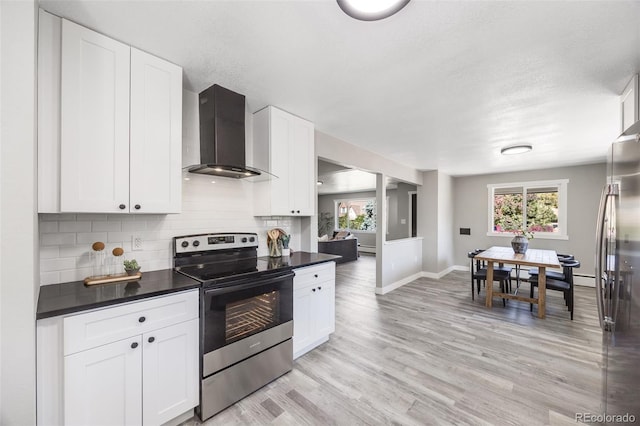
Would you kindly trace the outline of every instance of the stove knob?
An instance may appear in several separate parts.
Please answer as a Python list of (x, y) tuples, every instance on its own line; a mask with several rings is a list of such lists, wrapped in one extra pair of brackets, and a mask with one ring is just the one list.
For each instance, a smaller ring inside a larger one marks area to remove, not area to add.
[(192, 243), (194, 247), (198, 247), (200, 245), (200, 241), (198, 240), (194, 240), (196, 241), (192, 241), (194, 242)]
[(188, 247), (189, 243), (187, 241), (183, 241), (181, 244), (182, 247), (184, 248)]
[(243, 237), (241, 241), (243, 242), (241, 243), (246, 243), (247, 242), (247, 238), (245, 237)]
[(255, 237), (250, 237), (249, 241), (251, 242), (255, 242)]

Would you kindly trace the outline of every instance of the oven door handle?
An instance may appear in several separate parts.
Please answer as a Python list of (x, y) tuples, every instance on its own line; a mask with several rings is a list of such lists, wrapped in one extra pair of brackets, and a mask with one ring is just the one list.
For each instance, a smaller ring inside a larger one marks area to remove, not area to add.
[(262, 286), (293, 278), (295, 274), (290, 270), (287, 271), (271, 274), (264, 276), (240, 279), (225, 283), (224, 287), (210, 288), (204, 288), (204, 293), (210, 295), (218, 295), (240, 290), (248, 289)]

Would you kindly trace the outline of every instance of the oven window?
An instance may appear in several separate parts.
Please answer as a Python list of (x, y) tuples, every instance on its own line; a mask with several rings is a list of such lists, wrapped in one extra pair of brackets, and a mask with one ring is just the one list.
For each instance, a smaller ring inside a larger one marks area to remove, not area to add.
[(268, 293), (231, 303), (226, 306), (225, 335), (226, 343), (230, 343), (264, 330), (270, 327), (275, 323), (279, 317), (279, 294), (276, 290)]
[(223, 292), (219, 290), (208, 291), (204, 290), (202, 318), (203, 355), (255, 334), (293, 320), (293, 275), (274, 282), (270, 281), (266, 284), (255, 283), (256, 285), (236, 290), (232, 287), (225, 288)]

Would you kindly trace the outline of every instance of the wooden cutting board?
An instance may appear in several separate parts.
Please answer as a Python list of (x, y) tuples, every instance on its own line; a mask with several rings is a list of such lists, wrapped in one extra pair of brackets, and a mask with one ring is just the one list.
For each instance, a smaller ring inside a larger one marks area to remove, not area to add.
[(91, 285), (111, 283), (127, 281), (133, 281), (138, 280), (142, 277), (142, 273), (140, 272), (133, 275), (129, 275), (125, 273), (93, 278), (94, 277), (88, 277), (84, 280), (84, 284), (88, 286)]

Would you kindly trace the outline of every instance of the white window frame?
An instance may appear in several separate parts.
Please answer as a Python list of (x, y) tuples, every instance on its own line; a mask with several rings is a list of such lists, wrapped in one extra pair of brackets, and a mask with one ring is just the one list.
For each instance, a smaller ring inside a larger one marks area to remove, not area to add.
[[(376, 197), (353, 197), (355, 198), (350, 198), (334, 199), (334, 230), (340, 230), (339, 225), (339, 221), (338, 208), (339, 204), (343, 202), (356, 201), (371, 201), (376, 202)], [(376, 230), (367, 230), (345, 229), (351, 232), (375, 234), (379, 226), (379, 222), (376, 214)]]
[(567, 214), (568, 196), (568, 179), (559, 179), (555, 180), (535, 181), (494, 184), (487, 184), (488, 194), (488, 219), (487, 236), (514, 238), (511, 232), (496, 232), (493, 230), (494, 194), (494, 189), (517, 187), (523, 187), (523, 219), (526, 219), (526, 196), (527, 188), (554, 187), (558, 187), (558, 233), (552, 233), (538, 232), (534, 233), (534, 239), (547, 239), (568, 240)]

